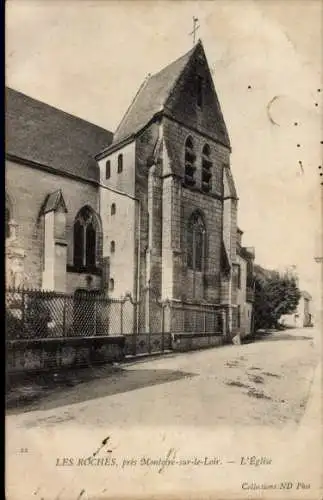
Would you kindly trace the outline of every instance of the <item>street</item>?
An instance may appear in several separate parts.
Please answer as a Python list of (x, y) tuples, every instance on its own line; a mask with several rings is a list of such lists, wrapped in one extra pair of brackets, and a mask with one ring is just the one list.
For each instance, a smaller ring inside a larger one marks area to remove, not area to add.
[[(161, 495), (179, 494), (178, 498), (214, 498), (221, 494), (234, 498), (258, 497), (261, 483), (271, 488), (269, 498), (317, 498), (320, 476), (320, 431), (319, 426), (320, 378), (317, 374), (320, 369), (320, 329), (308, 328), (272, 333), (253, 343), (223, 347), (187, 353), (169, 355), (139, 362), (125, 363), (113, 370), (97, 369), (100, 378), (91, 378), (61, 389), (50, 391), (23, 407), (8, 408), (6, 422), (7, 500), (25, 499), (120, 498), (135, 493), (140, 498), (153, 498), (152, 491)], [(175, 465), (159, 469), (161, 457), (170, 459), (176, 455)], [(84, 463), (79, 457), (102, 457), (106, 460)], [(115, 457), (116, 463), (107, 461), (107, 457)]]

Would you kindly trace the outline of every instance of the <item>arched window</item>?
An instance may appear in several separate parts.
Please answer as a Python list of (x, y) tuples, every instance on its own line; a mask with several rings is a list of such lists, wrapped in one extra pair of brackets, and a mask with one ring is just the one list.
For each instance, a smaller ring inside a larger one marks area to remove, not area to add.
[(110, 160), (107, 160), (106, 163), (106, 179), (109, 179), (111, 175), (111, 164)]
[(112, 203), (111, 208), (111, 215), (115, 215), (116, 211), (116, 204), (114, 203)]
[(212, 162), (210, 158), (210, 148), (208, 144), (205, 144), (202, 151), (202, 190), (205, 192), (209, 192), (212, 188)]
[(195, 185), (195, 171), (196, 169), (195, 164), (196, 156), (194, 152), (193, 142), (191, 137), (188, 137), (185, 144), (185, 184), (190, 185), (190, 186)]
[(112, 291), (114, 290), (114, 285), (115, 287), (114, 280), (112, 277), (109, 281), (109, 290)]
[(118, 156), (118, 163), (117, 172), (120, 173), (123, 171), (123, 156), (124, 155), (120, 154)]
[(111, 241), (110, 246), (110, 252), (111, 254), (115, 252), (115, 241)]
[(206, 231), (204, 223), (200, 213), (194, 212), (190, 218), (188, 223), (187, 240), (187, 256), (188, 258), (187, 263), (189, 268), (200, 272), (204, 270), (204, 265), (206, 246)]
[(78, 268), (92, 268), (96, 266), (97, 230), (98, 232), (97, 221), (94, 212), (90, 207), (85, 206), (78, 213), (74, 223), (74, 266)]

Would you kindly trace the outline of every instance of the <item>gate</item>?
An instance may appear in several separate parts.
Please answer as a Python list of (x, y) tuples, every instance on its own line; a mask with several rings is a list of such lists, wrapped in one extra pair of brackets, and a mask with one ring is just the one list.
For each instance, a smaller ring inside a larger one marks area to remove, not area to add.
[[(171, 350), (171, 335), (167, 328), (166, 321), (167, 313), (166, 309), (167, 305), (150, 296), (150, 290), (146, 290), (141, 296), (141, 300), (137, 302), (133, 301), (130, 294), (125, 297), (121, 302), (117, 301), (120, 308), (121, 331), (125, 338), (125, 343), (126, 355), (139, 355), (163, 352)], [(119, 321), (117, 317), (114, 321)], [(111, 315), (111, 322), (113, 320)]]

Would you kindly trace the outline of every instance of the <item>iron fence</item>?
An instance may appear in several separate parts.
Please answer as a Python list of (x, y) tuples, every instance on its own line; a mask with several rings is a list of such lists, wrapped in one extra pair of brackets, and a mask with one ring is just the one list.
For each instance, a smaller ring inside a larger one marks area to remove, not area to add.
[(50, 291), (22, 289), (6, 289), (6, 340), (25, 339), (77, 337), (90, 337), (116, 335), (125, 335), (125, 354), (140, 354), (158, 352), (163, 352), (171, 349), (172, 341), (172, 333), (196, 333), (214, 335), (222, 335), (224, 330), (223, 317), (223, 310), (220, 306), (212, 305), (197, 305), (180, 302), (161, 301), (151, 295), (147, 295), (149, 290), (142, 293), (140, 301), (135, 302), (130, 294), (120, 299), (112, 299), (100, 292), (78, 291), (73, 294), (67, 294)]
[(225, 326), (224, 323), (224, 316), (225, 312), (223, 307), (215, 305), (206, 305), (208, 304), (201, 305), (179, 302), (170, 302), (170, 313), (171, 331), (174, 333), (199, 333), (204, 334), (223, 335)]

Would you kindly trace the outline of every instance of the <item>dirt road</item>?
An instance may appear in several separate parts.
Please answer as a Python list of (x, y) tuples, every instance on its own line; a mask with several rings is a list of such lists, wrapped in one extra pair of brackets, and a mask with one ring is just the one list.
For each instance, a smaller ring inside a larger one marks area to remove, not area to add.
[[(235, 498), (259, 497), (259, 492), (266, 489), (266, 498), (317, 498), (320, 465), (318, 425), (303, 426), (313, 387), (313, 377), (320, 361), (320, 331), (312, 329), (283, 331), (267, 336), (260, 341), (240, 346), (227, 346), (124, 365), (113, 371), (101, 368), (87, 380), (69, 387), (45, 391), (27, 407), (7, 411), (7, 483), (8, 499), (42, 499), (103, 498), (117, 499), (119, 494), (139, 494), (138, 498), (152, 498), (151, 489), (161, 494), (180, 492), (180, 498), (217, 498), (224, 493)], [(116, 459), (116, 464), (79, 461), (89, 456)], [(175, 463), (159, 472), (157, 462), (166, 458), (170, 461), (175, 453)], [(249, 460), (253, 455), (260, 460), (257, 466)], [(315, 382), (315, 398), (320, 393)], [(22, 485), (21, 476), (27, 481)]]

